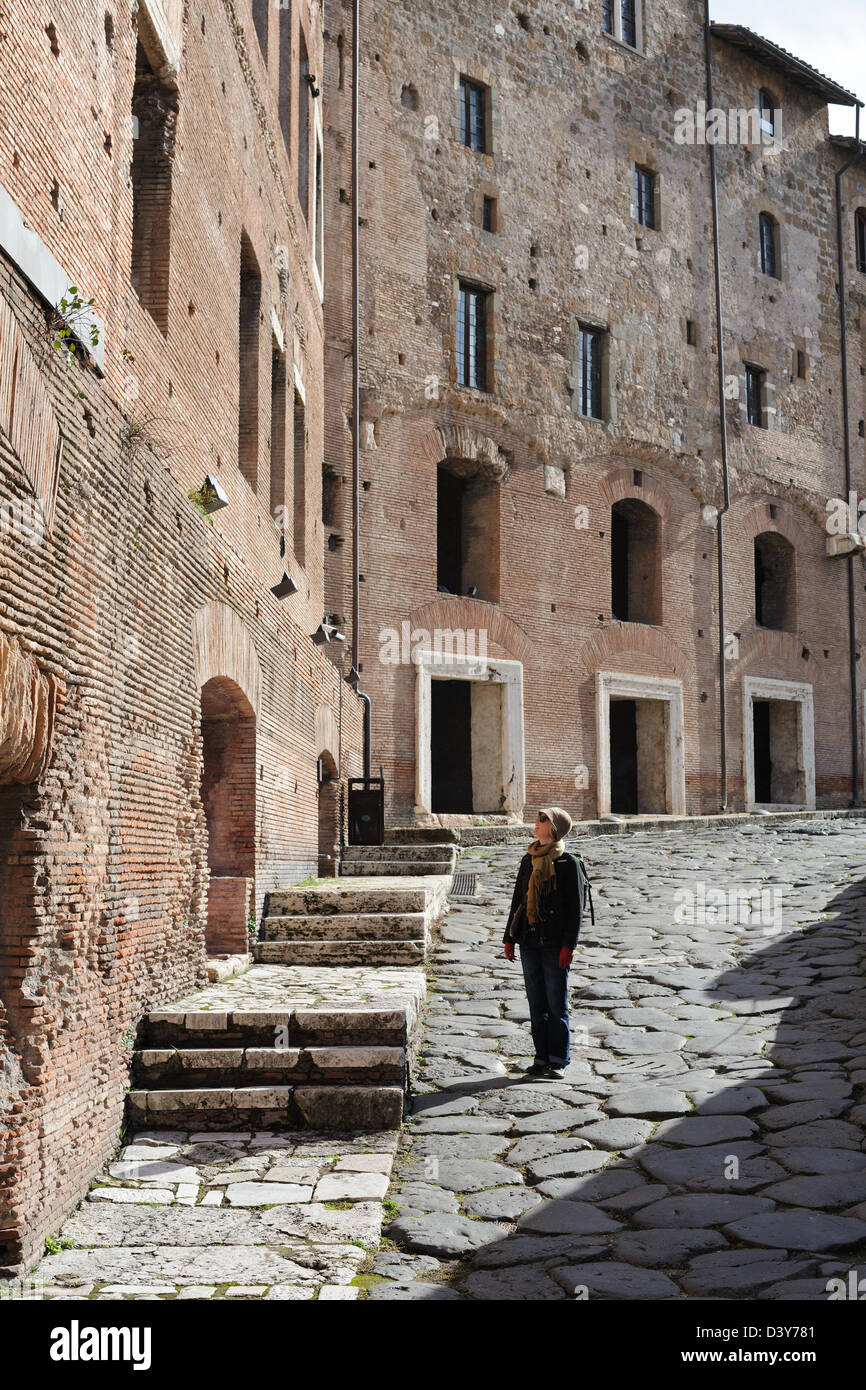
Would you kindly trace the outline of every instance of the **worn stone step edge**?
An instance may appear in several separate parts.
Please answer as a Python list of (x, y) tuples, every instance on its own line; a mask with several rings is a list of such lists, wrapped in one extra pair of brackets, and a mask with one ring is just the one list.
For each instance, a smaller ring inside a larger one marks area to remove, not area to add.
[(458, 843), (459, 836), (456, 830), (439, 826), (403, 826), (401, 827), (386, 827), (384, 834), (386, 845), (417, 845), (429, 843), (454, 844)]
[(425, 912), (429, 906), (430, 894), (429, 889), (400, 886), (382, 888), (341, 885), (339, 879), (333, 879), (333, 886), (316, 889), (286, 889), (274, 890), (267, 895), (266, 916), (291, 915), (315, 916), (341, 914), (349, 912), (394, 914)]
[(425, 942), (421, 940), (400, 940), (388, 939), (383, 941), (357, 940), (342, 941), (290, 940), (256, 942), (253, 954), (256, 962), (264, 964), (329, 965), (334, 967), (356, 965), (405, 966), (422, 965), (425, 954)]
[(397, 861), (408, 860), (453, 862), (458, 852), (458, 844), (431, 843), (417, 844), (401, 844), (388, 842), (382, 845), (351, 845), (344, 847), (343, 860), (371, 860), (384, 859)]
[(340, 867), (341, 876), (354, 877), (386, 876), (390, 877), (411, 876), (450, 875), (453, 871), (452, 861), (434, 861), (424, 862), (408, 861), (342, 860)]
[(418, 1015), (417, 1006), (409, 1002), (400, 1007), (387, 1009), (185, 1011), (153, 1010), (144, 1019), (143, 1039), (153, 1046), (178, 1045), (188, 1041), (193, 1045), (227, 1046), (241, 1044), (268, 1046), (274, 1043), (276, 1030), (285, 1030), (287, 1036), (281, 1039), (291, 1046), (340, 1045), (402, 1045), (410, 1028), (414, 1027)]
[(133, 1054), (133, 1074), (142, 1089), (185, 1089), (216, 1086), (238, 1088), (289, 1084), (337, 1084), (344, 1082), (402, 1086), (405, 1074), (406, 1054), (402, 1047), (373, 1046), (366, 1048), (284, 1048), (140, 1049)]
[(270, 941), (297, 939), (321, 940), (331, 938), (342, 940), (384, 940), (392, 938), (407, 940), (424, 938), (426, 918), (423, 912), (394, 914), (350, 914), (274, 916), (266, 917), (262, 924), (263, 940)]
[(166, 1090), (139, 1089), (129, 1091), (127, 1098), (127, 1119), (136, 1127), (179, 1128), (188, 1118), (198, 1128), (252, 1128), (298, 1130), (307, 1128), (331, 1132), (398, 1129), (402, 1121), (404, 1094), (401, 1086), (270, 1086), (260, 1087)]

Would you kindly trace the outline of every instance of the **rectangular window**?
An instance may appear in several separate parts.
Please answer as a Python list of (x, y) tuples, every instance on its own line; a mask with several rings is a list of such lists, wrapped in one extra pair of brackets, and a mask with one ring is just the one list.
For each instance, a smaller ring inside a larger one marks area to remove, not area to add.
[(746, 413), (748, 422), (755, 427), (766, 428), (764, 405), (766, 374), (765, 370), (747, 363), (745, 367), (746, 389)]
[(323, 207), (323, 161), (321, 140), (318, 125), (315, 132), (315, 172), (314, 195), (314, 222), (313, 233), (315, 262), (318, 270), (320, 285), (323, 281), (324, 267), (324, 230)]
[(295, 557), (300, 564), (305, 564), (306, 512), (306, 436), (305, 403), (296, 386), (294, 394), (293, 447), (293, 483), (294, 547)]
[(761, 213), (760, 218), (760, 251), (762, 272), (766, 275), (778, 278), (776, 237), (777, 231), (777, 225), (774, 218), (769, 213)]
[(686, 343), (691, 346), (696, 346), (697, 342), (697, 326), (695, 320), (686, 319)]
[(636, 165), (635, 172), (635, 215), (638, 222), (642, 225), (651, 229), (655, 227), (655, 173), (645, 168)]
[(263, 58), (267, 63), (268, 53), (268, 16), (269, 0), (252, 0), (253, 21)]
[(487, 331), (487, 310), (488, 292), (461, 282), (459, 288), (457, 318), (456, 351), (457, 357), (457, 378), (459, 384), (483, 391), (488, 390), (486, 341)]
[(605, 32), (612, 34), (614, 33), (613, 10), (614, 0), (602, 0), (602, 7), (603, 27)]
[(578, 414), (594, 418), (602, 418), (602, 344), (603, 334), (601, 330), (580, 326), (579, 331), (578, 376)]
[(241, 242), (240, 265), (238, 373), (239, 377), (239, 414), (238, 459), (240, 470), (255, 491), (258, 485), (260, 321), (262, 283), (260, 270), (250, 240), (244, 232)]
[(279, 10), (279, 49), (278, 98), (279, 120), (286, 151), (290, 151), (292, 93), (292, 9), (290, 0), (282, 0)]
[(310, 143), (310, 74), (308, 57), (303, 32), (300, 36), (298, 140), (297, 184), (299, 201), (304, 218), (308, 219)]
[(490, 196), (483, 197), (482, 214), (482, 229), (489, 232), (496, 232), (496, 199)]
[(620, 0), (621, 6), (621, 38), (622, 42), (632, 47), (636, 47), (636, 0)]
[(760, 127), (761, 132), (771, 137), (775, 137), (775, 117), (776, 101), (774, 96), (766, 89), (761, 89), (759, 93)]
[[(273, 338), (272, 347), (270, 445), (270, 505), (272, 517), (278, 524), (286, 506), (287, 417), (287, 381), (286, 358), (277, 341)], [(284, 529), (279, 524), (278, 529)]]
[(480, 152), (487, 152), (486, 108), (487, 90), (484, 86), (465, 77), (460, 77), (460, 138), (462, 143), (471, 149)]
[(862, 209), (856, 213), (855, 227), (856, 237), (856, 258), (858, 271), (866, 273), (866, 210)]
[(797, 349), (796, 354), (796, 375), (798, 379), (805, 380), (807, 375), (807, 356), (804, 350)]
[(132, 103), (134, 141), (130, 173), (133, 199), (131, 281), (140, 302), (166, 337), (168, 330), (172, 180), (178, 112), (177, 94), (160, 81), (151, 68), (142, 46), (138, 41)]

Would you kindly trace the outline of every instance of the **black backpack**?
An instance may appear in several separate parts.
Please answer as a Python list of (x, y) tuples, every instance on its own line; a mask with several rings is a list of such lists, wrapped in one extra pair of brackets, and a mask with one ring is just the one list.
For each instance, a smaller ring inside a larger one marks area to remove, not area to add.
[(574, 858), (578, 867), (578, 877), (582, 911), (584, 914), (589, 909), (591, 924), (595, 925), (594, 910), (592, 897), (591, 882), (583, 859), (575, 853)]

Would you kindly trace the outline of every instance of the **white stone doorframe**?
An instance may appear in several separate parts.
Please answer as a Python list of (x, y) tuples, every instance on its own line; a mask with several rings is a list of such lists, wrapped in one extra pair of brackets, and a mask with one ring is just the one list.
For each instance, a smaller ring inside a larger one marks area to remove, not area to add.
[(805, 801), (791, 804), (815, 810), (815, 770), (813, 689), (810, 684), (748, 676), (743, 676), (744, 745), (743, 754), (745, 781), (745, 805), (747, 812), (755, 807), (754, 728), (753, 703), (755, 699), (796, 702), (800, 704), (800, 755), (804, 778)]
[(416, 814), (432, 815), (432, 775), (431, 682), (433, 678), (492, 682), (504, 685), (502, 704), (502, 772), (505, 797), (503, 812), (522, 814), (526, 796), (525, 779), (523, 710), (523, 664), (518, 661), (427, 651), (414, 653), (417, 667), (416, 684)]
[(597, 796), (599, 817), (611, 814), (610, 717), (610, 698), (616, 696), (637, 700), (644, 699), (668, 702), (668, 735), (665, 753), (665, 779), (668, 814), (686, 815), (683, 694), (681, 681), (632, 675), (615, 672), (598, 671), (597, 676), (596, 708), (598, 776)]

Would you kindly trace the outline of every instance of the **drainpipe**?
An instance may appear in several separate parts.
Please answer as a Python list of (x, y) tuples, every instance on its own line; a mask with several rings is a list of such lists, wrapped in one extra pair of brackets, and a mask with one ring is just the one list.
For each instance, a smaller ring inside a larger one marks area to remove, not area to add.
[[(845, 502), (850, 499), (852, 481), (849, 386), (848, 375), (848, 340), (846, 302), (846, 277), (842, 182), (843, 176), (865, 149), (860, 139), (860, 116), (863, 103), (858, 102), (856, 111), (855, 150), (851, 157), (835, 174), (835, 184), (840, 318), (843, 427), (845, 471)], [(860, 805), (859, 776), (856, 648), (856, 623), (854, 555), (848, 554), (847, 561), (848, 625), (849, 637), (849, 675), (850, 697), (852, 806)], [(857, 523), (849, 518), (853, 530)]]
[(352, 495), (353, 519), (352, 660), (352, 665), (348, 679), (364, 704), (363, 727), (363, 777), (369, 780), (371, 773), (371, 698), (359, 689), (360, 607), (359, 569), (360, 565), (360, 366), (359, 261), (359, 70), (360, 48), (360, 0), (353, 0), (352, 121), (352, 340), (353, 344), (352, 359)]
[[(730, 505), (725, 379), (724, 331), (721, 276), (716, 149), (715, 144), (709, 142), (712, 204), (713, 246), (715, 284), (719, 419), (724, 501), (717, 514), (718, 628), (720, 750), (721, 812), (727, 811), (728, 802), (726, 665), (725, 640), (725, 586), (723, 518)], [(709, 0), (705, 0), (705, 50), (707, 81), (707, 111), (714, 109), (712, 46)]]

